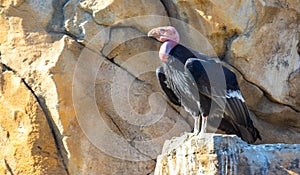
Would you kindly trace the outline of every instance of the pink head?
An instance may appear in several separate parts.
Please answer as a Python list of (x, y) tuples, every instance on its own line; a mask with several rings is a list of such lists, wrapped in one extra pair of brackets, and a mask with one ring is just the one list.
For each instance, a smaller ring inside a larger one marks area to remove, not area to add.
[(179, 43), (179, 35), (177, 31), (174, 27), (170, 26), (165, 26), (163, 27), (158, 27), (153, 29), (148, 32), (148, 37), (152, 37), (161, 42), (169, 41), (173, 41), (177, 43)]
[(168, 56), (170, 52), (179, 42), (179, 35), (177, 31), (174, 27), (170, 26), (165, 26), (163, 27), (159, 27), (155, 28), (148, 32), (148, 37), (152, 37), (159, 41), (163, 43), (160, 49), (159, 54), (160, 59), (164, 62), (167, 62), (168, 60)]

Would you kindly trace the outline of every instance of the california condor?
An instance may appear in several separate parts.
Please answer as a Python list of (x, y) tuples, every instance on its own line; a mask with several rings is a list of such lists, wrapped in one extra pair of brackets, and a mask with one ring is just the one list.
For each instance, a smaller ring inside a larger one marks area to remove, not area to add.
[[(171, 26), (153, 28), (148, 34), (148, 37), (152, 37), (162, 43), (159, 52), (159, 57), (163, 65), (156, 70), (156, 74), (162, 89), (173, 104), (181, 106), (194, 117), (195, 121), (194, 128), (194, 133), (200, 133), (200, 114), (201, 116), (201, 133), (206, 132), (207, 124), (207, 120), (210, 125), (227, 134), (235, 134), (240, 137), (245, 141), (249, 143), (254, 143), (258, 138), (261, 139), (259, 132), (254, 126), (244, 99), (241, 93), (235, 74), (218, 61), (208, 56), (194, 51), (184, 46), (179, 43), (179, 35), (176, 29)], [(212, 121), (220, 121), (218, 122), (210, 122)]]

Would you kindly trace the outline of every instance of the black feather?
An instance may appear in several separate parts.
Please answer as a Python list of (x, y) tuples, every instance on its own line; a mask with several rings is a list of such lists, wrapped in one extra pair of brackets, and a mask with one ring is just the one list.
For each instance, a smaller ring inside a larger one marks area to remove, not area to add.
[(164, 72), (163, 67), (159, 67), (158, 69), (157, 67), (156, 74), (157, 78), (161, 87), (167, 96), (170, 101), (174, 104), (180, 106), (181, 106), (181, 104), (178, 98), (170, 88), (170, 85), (168, 85), (168, 81), (167, 80)]
[[(248, 109), (241, 95), (240, 96), (236, 96), (240, 91), (235, 74), (223, 65), (215, 61), (209, 57), (203, 54), (193, 54), (197, 52), (188, 49), (178, 43), (170, 52), (168, 62), (162, 64), (164, 65), (157, 70), (157, 76), (163, 90), (167, 95), (171, 102), (177, 105), (182, 105), (191, 115), (196, 116), (201, 114), (205, 116), (217, 116), (221, 122), (217, 128), (229, 134), (236, 134), (244, 140), (249, 143), (255, 142), (257, 138), (261, 138), (257, 129), (253, 125)], [(212, 106), (213, 106), (220, 109), (213, 109)]]

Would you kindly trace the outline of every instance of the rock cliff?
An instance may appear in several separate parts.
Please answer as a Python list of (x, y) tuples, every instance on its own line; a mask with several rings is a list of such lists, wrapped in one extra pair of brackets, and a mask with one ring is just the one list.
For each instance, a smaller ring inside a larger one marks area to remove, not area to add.
[(299, 0), (242, 0), (238, 1), (208, 0), (155, 0), (151, 1), (139, 0), (49, 0), (45, 1), (27, 0), (0, 0), (0, 61), (1, 65), (0, 86), (0, 162), (0, 174), (149, 174), (154, 173), (157, 155), (161, 153), (162, 147), (165, 141), (186, 131), (191, 131), (192, 119), (184, 110), (173, 106), (167, 101), (158, 86), (155, 76), (155, 69), (160, 63), (158, 56), (159, 43), (146, 37), (148, 30), (154, 27), (173, 24), (179, 31), (184, 45), (212, 56), (217, 56), (232, 67), (238, 76), (241, 88), (251, 112), (254, 123), (264, 139), (256, 143), (279, 143), (300, 144), (300, 42), (300, 4)]

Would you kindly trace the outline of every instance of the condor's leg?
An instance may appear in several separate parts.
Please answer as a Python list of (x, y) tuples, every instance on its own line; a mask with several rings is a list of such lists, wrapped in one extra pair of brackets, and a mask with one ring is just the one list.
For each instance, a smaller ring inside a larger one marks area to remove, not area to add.
[(200, 125), (200, 117), (198, 116), (194, 116), (195, 122), (194, 121), (194, 126), (193, 133), (198, 134), (200, 131), (200, 127), (199, 129)]
[(207, 116), (202, 115), (202, 119), (201, 130), (200, 134), (206, 133), (207, 120)]

